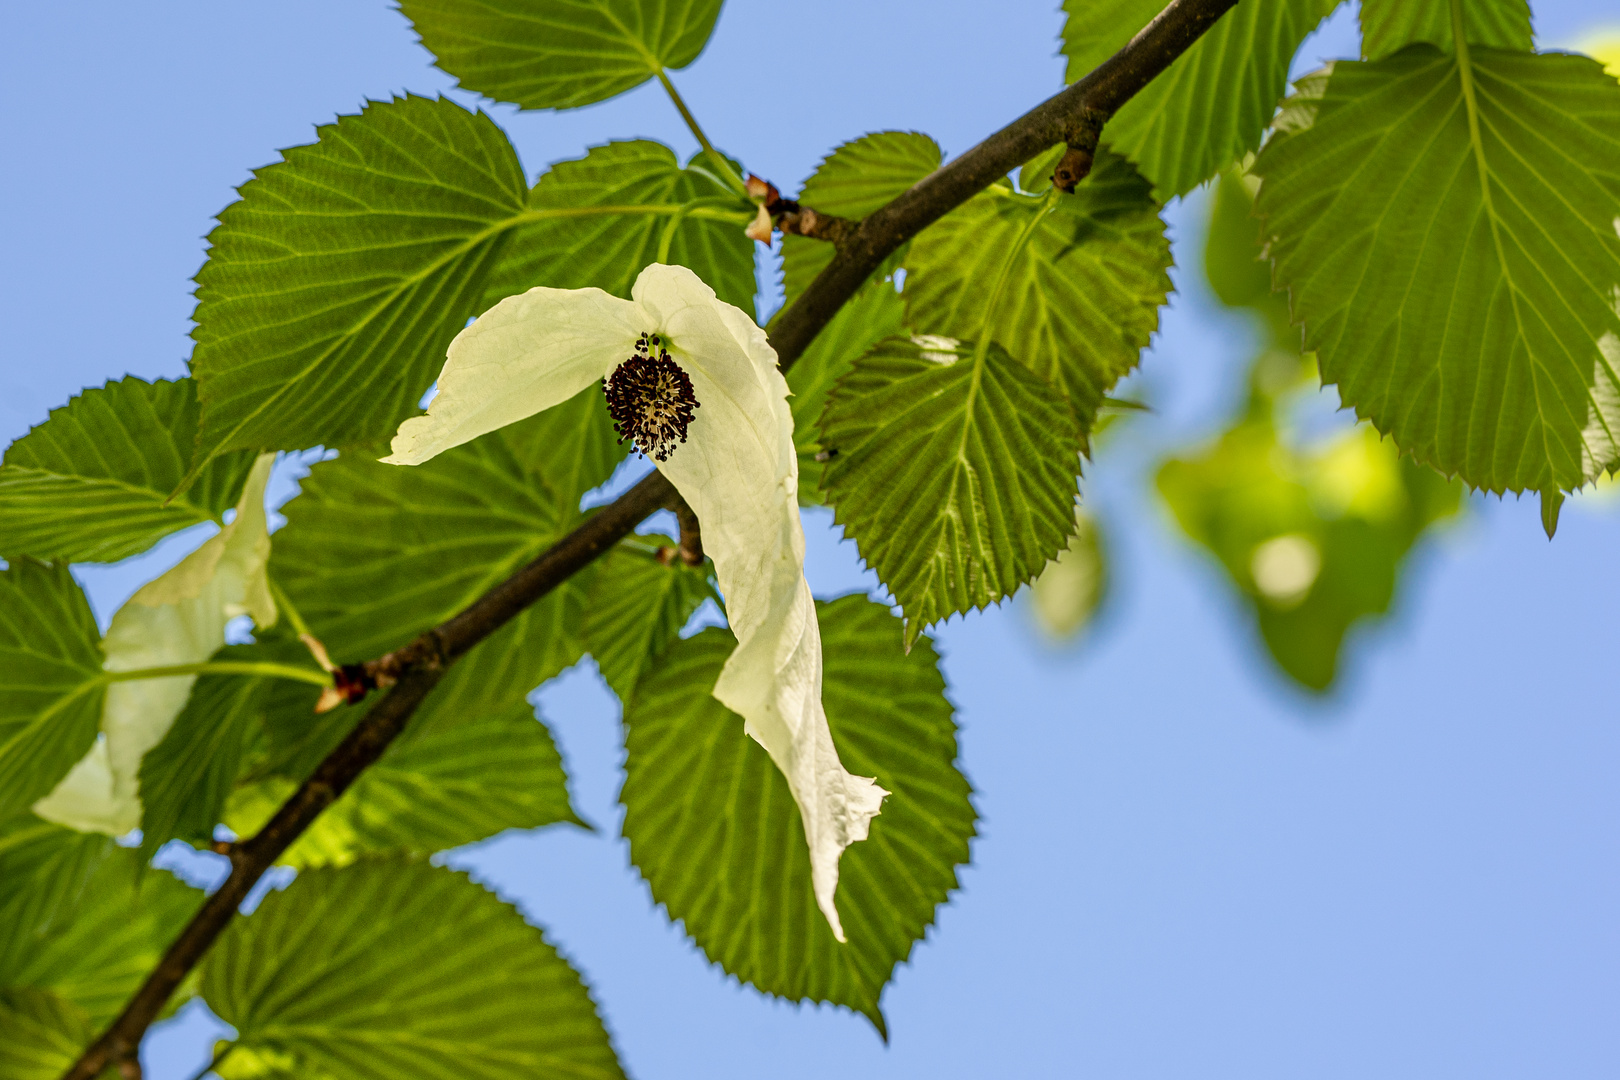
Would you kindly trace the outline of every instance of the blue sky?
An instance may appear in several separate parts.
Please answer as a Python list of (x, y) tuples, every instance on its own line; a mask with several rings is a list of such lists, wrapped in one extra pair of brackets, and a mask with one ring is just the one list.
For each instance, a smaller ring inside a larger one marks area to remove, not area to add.
[[(618, 708), (586, 664), (539, 695), (573, 771), (577, 801), (598, 834), (560, 829), (500, 839), (456, 857), (538, 923), (587, 974), (633, 1075), (638, 1078), (1079, 1076), (1083, 1077), (1610, 1077), (1620, 1072), (1620, 717), (1614, 679), (1620, 580), (1613, 563), (1620, 509), (1581, 498), (1566, 509), (1556, 543), (1544, 540), (1534, 502), (1473, 500), (1466, 521), (1419, 550), (1392, 619), (1352, 640), (1345, 686), (1320, 703), (1275, 676), (1216, 567), (1176, 535), (1145, 481), (1162, 455), (1218, 430), (1239, 399), (1250, 329), (1204, 294), (1196, 272), (1184, 273), (1143, 371), (1159, 410), (1113, 442), (1087, 478), (1086, 497), (1111, 530), (1116, 588), (1099, 624), (1075, 647), (1043, 644), (1019, 601), (946, 626), (938, 635), (983, 824), (962, 888), (884, 998), (893, 1040), (886, 1048), (859, 1016), (769, 1001), (710, 967), (652, 904), (617, 837)], [(81, 388), (124, 375), (182, 375), (201, 238), (248, 172), (367, 97), (448, 89), (397, 13), (376, 1), (173, 2), (160, 5), (8, 4), (0, 57), (0, 120), (8, 146), (1, 172), (0, 442), (16, 437)], [(1058, 15), (1048, 4), (862, 2), (783, 4), (730, 0), (706, 55), (674, 79), (717, 143), (790, 190), (835, 143), (876, 129), (917, 129), (958, 153), (1059, 86)], [(656, 84), (577, 113), (520, 115), (495, 107), (532, 172), (607, 139), (646, 136), (694, 149)], [(148, 1046), (149, 1077), (177, 1080), (198, 1068), (214, 1029), (195, 1007)], [(811, 516), (809, 577), (820, 596), (873, 587), (852, 549)], [(101, 616), (201, 538), (193, 532), (136, 561), (82, 575)], [(1537, 3), (1540, 42), (1561, 45), (1620, 13), (1606, 4)], [(1198, 195), (1169, 211), (1179, 261), (1195, 267), (1204, 204)], [(1346, 8), (1303, 53), (1304, 68), (1354, 49)]]

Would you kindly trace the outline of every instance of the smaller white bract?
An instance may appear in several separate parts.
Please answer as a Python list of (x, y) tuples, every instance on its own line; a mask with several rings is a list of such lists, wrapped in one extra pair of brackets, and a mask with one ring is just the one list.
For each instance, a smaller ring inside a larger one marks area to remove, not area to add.
[[(113, 617), (103, 643), (105, 671), (124, 672), (206, 662), (223, 644), (228, 620), (247, 613), (261, 630), (275, 624), (277, 613), (264, 571), (271, 551), (263, 497), (275, 455), (269, 452), (256, 458), (231, 522), (172, 569), (139, 589)], [(39, 816), (76, 829), (120, 836), (140, 825), (139, 768), (145, 754), (162, 741), (190, 697), (195, 674), (114, 682), (106, 690), (97, 744), (54, 789), (32, 807)]]
[(714, 697), (745, 719), (745, 730), (768, 751), (795, 794), (810, 852), (815, 896), (840, 942), (844, 938), (834, 901), (840, 854), (849, 844), (864, 839), (887, 791), (842, 768), (821, 704), (822, 652), (814, 602), (803, 574), (804, 539), (797, 504), (797, 465), (787, 387), (763, 330), (684, 267), (654, 264), (641, 271), (628, 301), (596, 289), (536, 288), (500, 302), (454, 339), (427, 415), (405, 421), (394, 439), (389, 464), (415, 465), (457, 445), (566, 401), (598, 379), (609, 379), (608, 396), (620, 434), (634, 439), (691, 506), (701, 523), (705, 552), (713, 558), (731, 629), (739, 641), (713, 689)]

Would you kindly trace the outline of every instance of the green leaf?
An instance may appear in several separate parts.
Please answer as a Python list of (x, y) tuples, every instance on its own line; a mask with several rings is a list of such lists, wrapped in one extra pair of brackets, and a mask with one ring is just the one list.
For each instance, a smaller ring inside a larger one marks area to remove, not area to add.
[(1040, 572), (1031, 589), (1031, 606), (1038, 625), (1050, 640), (1059, 643), (1073, 640), (1090, 624), (1107, 591), (1108, 577), (1104, 543), (1100, 527), (1094, 517), (1076, 508), (1076, 531), (1066, 548)]
[[(103, 835), (80, 833), (45, 821), (27, 812), (0, 824), (0, 893), (0, 911), (6, 915), (0, 941), (13, 941), (9, 935), (27, 934), (41, 937), (61, 929), (70, 919), (91, 875), (114, 847), (112, 839)], [(0, 956), (13, 948), (8, 945), (0, 945)]]
[[(457, 612), (548, 548), (579, 521), (576, 488), (581, 482), (571, 446), (545, 447), (534, 440), (549, 424), (544, 414), (486, 435), (417, 467), (381, 464), (357, 452), (315, 465), (299, 496), (282, 509), (289, 522), (276, 536), (270, 575), (288, 592), (310, 629), (338, 662), (374, 657), (403, 644)], [(525, 691), (574, 663), (584, 651), (578, 632), (589, 573), (575, 576), (526, 611), (519, 620), (529, 633)], [(561, 503), (550, 479), (548, 453), (562, 465), (574, 503)]]
[[(1447, 52), (1454, 52), (1454, 32), (1450, 0), (1361, 0), (1359, 15), (1363, 38), (1363, 55), (1370, 60), (1382, 59), (1414, 43), (1429, 43)], [(1526, 0), (1469, 0), (1462, 5), (1466, 42), (1475, 45), (1528, 52), (1534, 49), (1530, 7)]]
[[(1257, 147), (1286, 89), (1290, 62), (1301, 43), (1341, 0), (1247, 0), (1226, 12), (1194, 45), (1121, 108), (1104, 127), (1103, 142), (1129, 159), (1150, 179), (1160, 200), (1185, 193)], [(1068, 58), (1066, 82), (1077, 81), (1119, 50), (1165, 6), (1160, 0), (1064, 0), (1063, 54)]]
[(604, 678), (622, 701), (629, 698), (640, 678), (666, 648), (676, 640), (682, 628), (705, 599), (721, 600), (711, 583), (712, 563), (693, 569), (674, 557), (666, 564), (657, 554), (659, 546), (676, 547), (675, 539), (647, 534), (619, 544), (601, 561), (601, 570), (595, 575), (586, 608), (584, 638)]
[(1324, 381), (1338, 384), (1341, 399), (1418, 460), (1490, 492), (1574, 490), (1619, 463), (1620, 321), (1615, 295), (1620, 272), (1620, 85), (1586, 57), (1475, 50), (1467, 67), (1428, 46), (1415, 46), (1373, 64), (1346, 62), (1303, 82), (1253, 169), (1264, 178), (1257, 202), (1279, 286), (1287, 288), (1308, 349), (1317, 351)]
[(56, 1080), (69, 1069), (96, 1034), (85, 1011), (51, 991), (34, 988), (0, 989), (0, 1076), (8, 1080)]
[(106, 837), (90, 837), (28, 817), (0, 837), (0, 881), (14, 881), (0, 905), (0, 987), (32, 987), (50, 990), (86, 1010), (98, 1029), (115, 1016), (198, 905), (204, 895), (163, 871), (145, 871), (137, 852), (115, 847)]
[[(535, 828), (558, 822), (582, 824), (570, 805), (562, 763), (546, 725), (537, 719), (525, 696), (534, 686), (532, 629), (521, 615), (454, 665), (381, 759), (312, 824), (279, 861), (296, 867), (345, 865), (366, 854), (382, 852), (431, 853), (483, 840), (509, 828)], [(221, 818), (237, 835), (254, 835), (324, 757), (358, 721), (356, 714), (382, 698), (374, 694), (363, 707), (338, 710), (321, 718), (313, 714), (314, 689), (271, 682), (256, 720), (263, 726), (263, 741)]]
[(582, 496), (608, 481), (627, 456), (614, 428), (601, 384), (595, 384), (563, 403), (519, 425), (506, 428), (508, 441), (522, 462), (538, 464), (556, 498), (560, 511), (578, 511)]
[(542, 175), (528, 197), (530, 212), (542, 216), (518, 231), (492, 275), (486, 293), (485, 306), (538, 285), (561, 288), (597, 287), (627, 299), (637, 276), (645, 266), (656, 261), (688, 266), (715, 290), (720, 299), (751, 312), (756, 289), (753, 243), (743, 232), (753, 208), (701, 165), (680, 166), (671, 148), (649, 140), (614, 142), (591, 149), (583, 159), (559, 162)]
[(100, 635), (87, 601), (65, 564), (45, 565), (25, 558), (15, 560), (0, 575), (0, 823), (18, 814), (52, 790), (95, 742), (105, 693)]
[(834, 384), (852, 369), (855, 360), (885, 338), (903, 333), (904, 306), (891, 281), (875, 280), (868, 283), (845, 303), (785, 376), (793, 396), (789, 400), (799, 464), (799, 500), (802, 506), (822, 503), (821, 484), (824, 463), (816, 458), (822, 451), (818, 423)]
[(929, 227), (911, 244), (904, 290), (909, 326), (917, 331), (973, 339), (987, 334), (1042, 378), (1066, 392), (1083, 427), (1088, 428), (1106, 392), (1133, 367), (1157, 325), (1158, 311), (1169, 293), (1169, 245), (1148, 185), (1129, 164), (1115, 156), (1099, 152), (1092, 174), (1072, 194), (1030, 198), (999, 182)]
[[(273, 682), (270, 677), (231, 675), (203, 675), (196, 681), (188, 701), (161, 742), (142, 758), (138, 785), (143, 809), (141, 853), (148, 860), (169, 840), (178, 838), (197, 845), (211, 841), (246, 754), (256, 734)], [(271, 659), (261, 645), (240, 645), (223, 648), (214, 658), (223, 661), (247, 661)], [(280, 661), (296, 657), (284, 657), (278, 649), (275, 658)]]
[(1064, 546), (1073, 529), (1080, 434), (1060, 393), (994, 345), (977, 353), (972, 345), (947, 338), (889, 338), (859, 360), (831, 394), (821, 425), (822, 443), (832, 455), (823, 478), (837, 519), (905, 611), (907, 644), (925, 627), (953, 614), (993, 603), (1034, 577)]
[(254, 456), (246, 451), (223, 455), (204, 468), (188, 491), (169, 502), (171, 495), (193, 466), (199, 413), (194, 380), (148, 382), (133, 376), (82, 392), (9, 447), (0, 468), (0, 554), (13, 557), (26, 554), (42, 560), (113, 562), (146, 550), (165, 535), (202, 521), (218, 521), (235, 503)]
[[(797, 201), (822, 213), (858, 220), (874, 212), (938, 168), (943, 154), (932, 138), (917, 132), (883, 131), (843, 143), (821, 161), (814, 173), (804, 182)], [(783, 236), (785, 306), (792, 303), (831, 260), (834, 253), (832, 244), (796, 235)], [(886, 276), (904, 255), (902, 250), (890, 258), (876, 276)]]
[[(522, 701), (491, 715), (473, 719), (417, 717), (404, 735), (277, 860), (298, 868), (347, 865), (370, 853), (429, 854), (484, 840), (510, 828), (527, 829), (562, 822), (582, 824), (569, 803), (562, 763), (547, 729)], [(297, 788), (297, 781), (276, 775), (238, 791), (231, 801), (225, 820), (240, 835), (254, 835)]]
[(283, 893), (270, 895), (251, 917), (234, 920), (202, 965), (202, 995), (215, 1013), (238, 1031), (238, 1044), (247, 1050), (293, 1055), (305, 1069), (357, 1080), (384, 1080), (468, 1076), (497, 1080), (552, 1076), (618, 1078), (623, 1076), (606, 1032), (578, 975), (519, 913), (459, 873), (405, 860), (370, 860), (342, 870), (307, 870)]
[(1167, 462), (1158, 474), (1158, 488), (1185, 533), (1215, 555), (1251, 607), (1268, 650), (1287, 675), (1313, 691), (1327, 691), (1335, 677), (1344, 637), (1352, 624), (1390, 609), (1403, 559), (1427, 528), (1457, 511), (1462, 489), (1427, 468), (1399, 458), (1397, 450), (1365, 425), (1309, 453), (1297, 450), (1281, 439), (1267, 406), (1256, 405), (1249, 416), (1198, 456)]
[(908, 956), (956, 885), (956, 867), (967, 862), (975, 825), (970, 786), (954, 765), (957, 749), (952, 712), (931, 644), (923, 637), (907, 655), (899, 651), (897, 619), (861, 595), (817, 605), (825, 652), (823, 701), (840, 760), (856, 775), (873, 776), (890, 793), (866, 840), (851, 845), (842, 856), (837, 904), (849, 943), (838, 944), (812, 896), (808, 852), (791, 791), (763, 748), (744, 734), (742, 720), (713, 698), (710, 691), (735, 643), (729, 631), (715, 627), (676, 644), (644, 679), (625, 711), (627, 749), (623, 828), (634, 862), (671, 918), (680, 920), (706, 955), (740, 980), (787, 999), (833, 1002), (861, 1012), (883, 1031), (879, 998), (896, 965)]
[(206, 458), (227, 450), (352, 445), (384, 438), (413, 413), (442, 365), (448, 343), (479, 309), (489, 269), (499, 261), (512, 229), (525, 220), (526, 184), (516, 154), (495, 123), (450, 101), (412, 96), (368, 105), (317, 130), (318, 142), (286, 150), (281, 162), (257, 170), (210, 235), (211, 251), (197, 278), (196, 344), (191, 363), (203, 404), (199, 450)]
[(706, 44), (721, 8), (720, 0), (401, 0), (400, 7), (441, 69), (456, 78), (462, 88), (528, 109), (573, 108), (601, 101), (639, 86), (667, 69), (681, 69), (696, 59)]

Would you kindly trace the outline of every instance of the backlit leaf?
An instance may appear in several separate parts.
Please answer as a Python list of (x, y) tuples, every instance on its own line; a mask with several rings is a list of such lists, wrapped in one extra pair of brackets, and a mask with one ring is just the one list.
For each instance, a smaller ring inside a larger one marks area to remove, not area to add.
[[(874, 212), (941, 166), (941, 150), (931, 137), (915, 132), (885, 131), (866, 135), (840, 145), (820, 162), (815, 172), (804, 182), (797, 201), (822, 213), (858, 220)], [(830, 243), (789, 234), (782, 239), (785, 303), (790, 305), (831, 260), (834, 250)], [(886, 275), (903, 254), (903, 250), (890, 258), (877, 276)]]
[(666, 562), (657, 557), (658, 547), (676, 547), (675, 539), (655, 535), (637, 536), (616, 546), (601, 562), (601, 570), (595, 575), (586, 607), (584, 638), (604, 678), (622, 700), (629, 697), (638, 681), (668, 646), (675, 641), (687, 621), (705, 599), (721, 600), (710, 582), (712, 564), (688, 568), (678, 556)]
[(416, 407), (443, 364), (448, 343), (480, 306), (489, 270), (501, 257), (511, 230), (523, 220), (527, 188), (519, 162), (504, 134), (483, 113), (471, 113), (450, 101), (412, 96), (376, 103), (317, 130), (317, 143), (285, 150), (282, 161), (257, 170), (237, 201), (220, 213), (206, 264), (199, 273), (192, 367), (202, 397), (201, 453), (210, 456), (226, 450), (352, 445), (387, 437)]
[(821, 443), (831, 455), (822, 478), (837, 519), (904, 610), (908, 643), (927, 626), (954, 614), (994, 603), (1034, 577), (1065, 544), (1073, 529), (1080, 433), (1061, 394), (995, 345), (978, 354), (971, 343), (942, 338), (890, 338), (859, 359), (832, 392), (821, 425)]
[(631, 89), (666, 70), (682, 68), (693, 62), (705, 46), (721, 8), (720, 0), (404, 0), (399, 6), (434, 57), (437, 66), (456, 78), (462, 88), (529, 109), (572, 108), (600, 101)]
[(1294, 319), (1304, 325), (1306, 348), (1317, 351), (1324, 381), (1337, 384), (1343, 401), (1419, 460), (1491, 492), (1539, 490), (1554, 500), (1620, 463), (1620, 314), (1615, 310), (1620, 260), (1620, 86), (1593, 61), (1579, 56), (1472, 50), (1467, 93), (1458, 60), (1421, 44), (1374, 63), (1344, 62), (1303, 82), (1253, 169), (1264, 179), (1257, 202), (1279, 286), (1288, 287)]
[(595, 146), (584, 158), (556, 163), (542, 176), (527, 198), (531, 213), (543, 216), (519, 229), (489, 279), (484, 306), (537, 285), (561, 288), (597, 287), (626, 299), (640, 270), (656, 260), (690, 267), (728, 303), (751, 311), (756, 290), (753, 244), (742, 231), (753, 209), (698, 161), (682, 167), (669, 147), (646, 139)]
[(957, 885), (956, 868), (967, 861), (976, 825), (968, 781), (954, 767), (957, 750), (952, 711), (930, 642), (920, 638), (908, 656), (899, 650), (899, 622), (879, 604), (855, 595), (817, 606), (825, 650), (823, 700), (840, 759), (857, 775), (873, 776), (891, 793), (866, 838), (842, 854), (837, 904), (849, 943), (840, 945), (815, 906), (805, 839), (790, 790), (765, 751), (744, 733), (742, 721), (709, 693), (735, 640), (718, 627), (676, 644), (641, 682), (626, 709), (626, 777), (621, 796), (632, 859), (672, 918), (682, 921), (705, 955), (742, 981), (787, 999), (834, 1002), (863, 1013), (882, 1031), (881, 992)]
[[(1453, 52), (1454, 31), (1451, 0), (1362, 0), (1359, 11), (1363, 40), (1362, 52), (1367, 59), (1378, 60), (1414, 43), (1429, 43), (1446, 52)], [(1476, 45), (1529, 52), (1533, 47), (1530, 6), (1525, 0), (1467, 0), (1461, 7), (1466, 41)]]
[(461, 874), (415, 861), (378, 859), (341, 869), (306, 870), (282, 893), (272, 893), (252, 916), (234, 920), (202, 964), (201, 993), (214, 1013), (236, 1030), (243, 1049), (291, 1057), (300, 1064), (294, 1075), (325, 1073), (351, 1080), (409, 1080), (467, 1076), (498, 1080), (553, 1076), (618, 1080), (624, 1075), (581, 978), (519, 913)]
[(101, 681), (103, 657), (99, 630), (84, 595), (65, 564), (46, 565), (25, 558), (13, 560), (0, 575), (0, 823), (20, 813), (53, 788), (95, 743), (106, 688)]
[(0, 556), (29, 555), (42, 560), (113, 562), (146, 550), (165, 535), (202, 521), (218, 521), (235, 503), (254, 456), (249, 450), (216, 457), (180, 497), (169, 499), (194, 464), (199, 411), (193, 379), (146, 381), (133, 376), (82, 392), (9, 447), (0, 468)]
[(934, 223), (912, 243), (903, 293), (911, 330), (977, 340), (985, 333), (1036, 374), (1066, 392), (1082, 426), (1088, 428), (1106, 392), (1133, 367), (1157, 325), (1158, 311), (1169, 291), (1170, 247), (1147, 183), (1122, 159), (1102, 152), (1090, 176), (1071, 195), (1027, 196), (1000, 182)]
[[(1102, 142), (1129, 159), (1151, 181), (1160, 199), (1185, 193), (1257, 147), (1287, 87), (1289, 66), (1301, 43), (1341, 0), (1246, 0), (1225, 13), (1203, 36), (1106, 122)], [(1063, 52), (1068, 58), (1066, 81), (1074, 83), (1120, 49), (1164, 7), (1162, 0), (1064, 0)]]

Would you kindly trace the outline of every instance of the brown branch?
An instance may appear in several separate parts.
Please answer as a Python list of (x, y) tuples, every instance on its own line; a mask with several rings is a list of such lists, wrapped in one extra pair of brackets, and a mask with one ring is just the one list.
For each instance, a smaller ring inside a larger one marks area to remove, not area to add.
[(677, 557), (688, 567), (701, 567), (705, 558), (702, 545), (700, 523), (695, 513), (685, 499), (677, 493), (668, 506), (674, 513), (679, 525), (679, 542), (676, 548), (662, 548), (659, 553), (661, 559), (667, 564)]
[[(656, 470), (522, 569), (443, 624), (387, 656), (334, 673), (389, 689), (256, 836), (230, 847), (231, 873), (181, 932), (119, 1016), (64, 1075), (63, 1080), (93, 1080), (107, 1065), (131, 1060), (148, 1026), (227, 925), (252, 887), (283, 851), (384, 752), (443, 674), (448, 665), (631, 532), (648, 514), (671, 503), (674, 487)], [(1184, 51), (1238, 0), (1173, 0), (1139, 35), (1094, 71), (946, 165), (844, 233), (832, 262), (773, 324), (770, 338), (784, 370), (793, 364), (819, 332), (889, 254), (922, 229), (1002, 176), (1057, 143), (1069, 143), (1074, 168), (1087, 170), (1103, 121)]]

